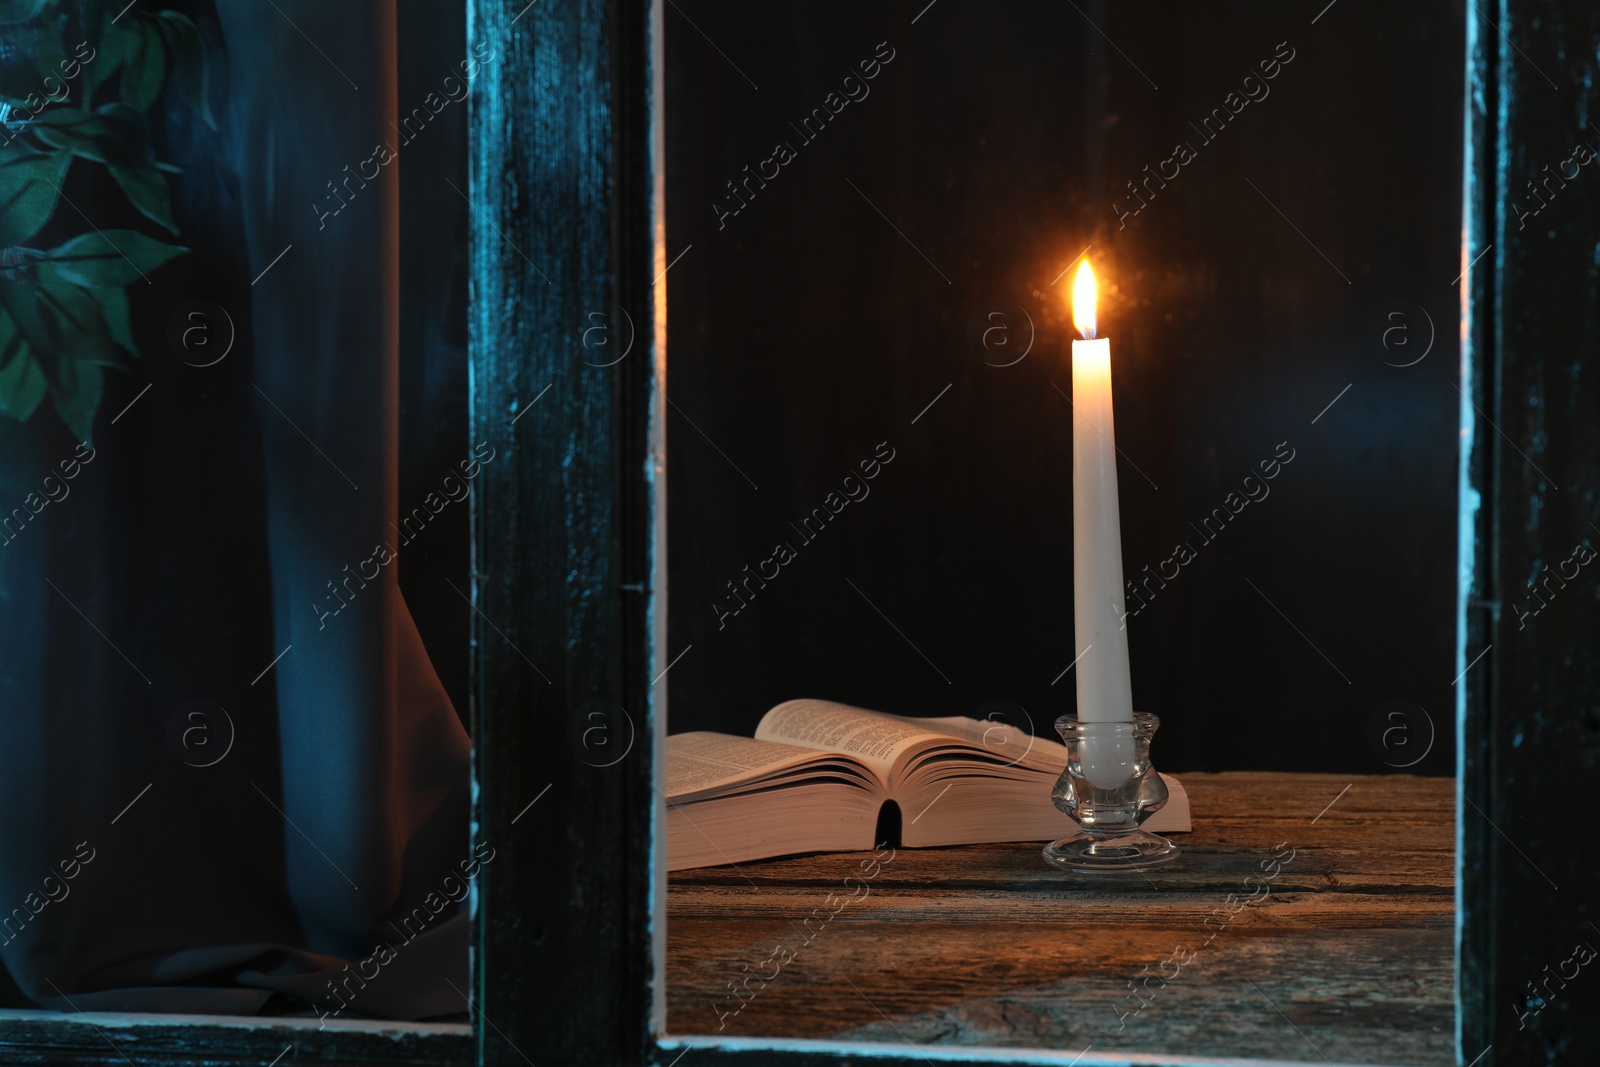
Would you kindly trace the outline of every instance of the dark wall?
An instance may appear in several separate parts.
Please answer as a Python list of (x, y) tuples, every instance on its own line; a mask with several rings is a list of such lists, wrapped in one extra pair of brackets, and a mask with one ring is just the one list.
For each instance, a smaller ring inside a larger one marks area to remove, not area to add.
[[(1040, 731), (1074, 704), (1072, 616), (1068, 276), (1051, 283), (1086, 245), (1105, 286), (1100, 332), (1112, 341), (1125, 573), (1158, 573), (1183, 542), (1196, 553), (1128, 619), (1136, 706), (1163, 716), (1158, 762), (1167, 768), (1384, 771), (1432, 750), (1413, 770), (1447, 774), (1453, 765), (1457, 445), (1464, 44), (1461, 5), (1433, 2), (1373, 13), (1345, 3), (1321, 14), (1262, 3), (1219, 10), (1156, 5), (961, 4), (755, 6), (684, 0), (666, 11), (667, 213), (669, 367), (670, 655), (694, 646), (671, 670), (671, 728), (750, 732), (766, 707), (794, 696), (822, 696), (908, 714), (971, 714), (996, 698), (1021, 705)], [(810, 544), (793, 528), (883, 441), (895, 456)], [(809, 143), (794, 127), (875, 50), (894, 56)], [(741, 608), (724, 585), (769, 558), (780, 541), (796, 555)], [(772, 156), (783, 141), (795, 157), (738, 202), (723, 185)], [(1159, 168), (1183, 142), (1195, 155), (1137, 201), (1125, 184)], [(1209, 541), (1195, 527), (1246, 488), (1257, 495)], [(1255, 95), (1209, 141), (1194, 126), (1247, 93)], [(1261, 486), (1245, 477), (1276, 457), (1277, 477)]]

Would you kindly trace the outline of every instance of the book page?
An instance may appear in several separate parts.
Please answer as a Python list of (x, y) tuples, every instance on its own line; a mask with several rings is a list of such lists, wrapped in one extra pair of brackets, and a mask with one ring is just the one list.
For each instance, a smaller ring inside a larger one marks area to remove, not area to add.
[(816, 759), (818, 754), (810, 748), (711, 732), (702, 731), (671, 735), (666, 739), (667, 757), (665, 792), (671, 798), (718, 788), (759, 777), (778, 769)]
[(856, 756), (880, 773), (886, 780), (895, 761), (906, 749), (919, 742), (946, 735), (940, 732), (901, 718), (829, 701), (803, 699), (781, 703), (764, 716), (756, 732), (756, 738)]
[(1058, 770), (1066, 766), (1067, 750), (1060, 742), (1043, 735), (1030, 735), (1025, 729), (1000, 721), (975, 719), (964, 716), (915, 719), (931, 730), (958, 738), (1009, 764), (1053, 766)]

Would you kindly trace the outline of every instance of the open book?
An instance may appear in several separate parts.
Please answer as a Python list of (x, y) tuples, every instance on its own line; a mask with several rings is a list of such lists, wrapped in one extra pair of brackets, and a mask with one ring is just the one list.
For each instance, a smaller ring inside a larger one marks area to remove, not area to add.
[[(880, 812), (889, 800), (899, 806), (903, 848), (1009, 841), (1046, 841), (1068, 836), (1075, 824), (1051, 802), (1052, 786), (1067, 764), (1067, 747), (1013, 726), (963, 717), (907, 718), (820, 700), (792, 700), (767, 711), (753, 739), (704, 731), (667, 737), (668, 870), (742, 862), (804, 852), (874, 849)], [(1191, 830), (1188, 798), (1178, 781), (1163, 774), (1171, 798), (1142, 827), (1156, 833)]]

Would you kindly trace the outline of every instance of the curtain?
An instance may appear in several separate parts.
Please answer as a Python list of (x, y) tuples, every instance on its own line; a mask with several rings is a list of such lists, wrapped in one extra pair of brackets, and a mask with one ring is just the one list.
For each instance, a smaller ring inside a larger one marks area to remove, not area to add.
[[(181, 167), (173, 208), (187, 253), (128, 289), (141, 354), (129, 373), (110, 372), (88, 443), (48, 419), (0, 420), (0, 506), (8, 511), (53, 476), (58, 492), (0, 547), (0, 961), (21, 999), (55, 1009), (255, 1013), (276, 992), (316, 1004), (321, 1014), (415, 1019), (466, 1012), (468, 886), (493, 851), (468, 854), (468, 738), (423, 646), (397, 584), (406, 549), (397, 523), (399, 158), (364, 168), (378, 144), (396, 145), (395, 9), (391, 1), (236, 0), (194, 14), (209, 38), (216, 131), (175, 103), (156, 109)], [(101, 229), (135, 218), (91, 173), (63, 190)]]

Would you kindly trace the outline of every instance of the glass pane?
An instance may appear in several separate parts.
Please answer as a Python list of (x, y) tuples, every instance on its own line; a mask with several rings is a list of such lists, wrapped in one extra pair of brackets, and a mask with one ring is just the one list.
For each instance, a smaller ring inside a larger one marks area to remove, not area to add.
[[(665, 11), (671, 655), (670, 731), (752, 736), (775, 705), (809, 697), (908, 717), (970, 716), (990, 765), (949, 795), (908, 781), (787, 785), (720, 807), (682, 781), (670, 831), (680, 852), (669, 896), (669, 1029), (679, 1033), (1261, 1056), (1365, 1062), (1451, 1062), (1457, 473), (1463, 75), (1462, 7), (1438, 1), (1394, 12), (1380, 32), (1348, 11), (1084, 4), (747, 5), (681, 0)], [(1146, 873), (1086, 875), (1048, 869), (1040, 846), (1077, 828), (1049, 799), (1065, 757), (992, 809), (962, 792), (1016, 752), (1054, 753), (1056, 718), (1081, 706), (1074, 614), (1074, 380), (1069, 290), (1083, 258), (1100, 277), (1099, 338), (1109, 338), (1121, 563), (1125, 634), (1134, 708), (1160, 717), (1150, 759), (1181, 785), (1193, 815), (1178, 862)], [(834, 719), (807, 732), (806, 744), (848, 746)], [(1359, 905), (1326, 889), (1355, 882), (1371, 887)], [(739, 745), (700, 755), (755, 761), (763, 754)], [(922, 850), (938, 836), (993, 842)]]
[(0, 797), (9, 816), (0, 836), (0, 1007), (65, 1011), (156, 1011), (466, 1022), (468, 884), (486, 857), (469, 854), (466, 700), (469, 474), (493, 459), (467, 440), (464, 317), (465, 185), (465, 19), (461, 4), (395, 12), (381, 4), (160, 5), (47, 0), (6, 7), (0, 182), (0, 627)]

